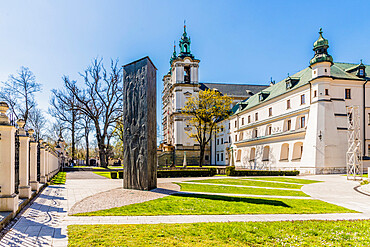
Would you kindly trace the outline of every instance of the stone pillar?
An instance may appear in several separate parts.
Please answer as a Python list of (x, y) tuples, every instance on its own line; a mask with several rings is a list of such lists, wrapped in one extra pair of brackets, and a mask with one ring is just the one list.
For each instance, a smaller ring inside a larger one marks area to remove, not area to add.
[(39, 188), (39, 183), (37, 180), (37, 146), (38, 144), (32, 136), (33, 136), (34, 130), (30, 129), (28, 132), (31, 137), (30, 144), (30, 182), (31, 190), (35, 191), (37, 192)]
[(43, 183), (47, 183), (47, 179), (45, 171), (46, 161), (46, 153), (45, 142), (42, 142), (42, 139), (40, 139), (40, 182)]
[(148, 57), (141, 59), (126, 65), (123, 68), (123, 99), (124, 139), (128, 141), (124, 141), (124, 172), (123, 187), (129, 189), (150, 190), (157, 187), (157, 175), (156, 170), (157, 166), (156, 141), (156, 68)]
[(16, 127), (11, 126), (8, 118), (5, 113), (9, 108), (6, 102), (0, 102), (0, 154), (1, 152), (0, 159), (0, 211), (9, 211), (16, 212), (18, 208), (18, 196), (15, 192), (15, 137)]
[(19, 155), (19, 174), (20, 178), (19, 193), (19, 197), (27, 199), (31, 197), (31, 187), (29, 184), (29, 143), (30, 139), (27, 135), (26, 131), (24, 129), (25, 122), (23, 119), (19, 119), (17, 122), (19, 129), (18, 131), (20, 144)]

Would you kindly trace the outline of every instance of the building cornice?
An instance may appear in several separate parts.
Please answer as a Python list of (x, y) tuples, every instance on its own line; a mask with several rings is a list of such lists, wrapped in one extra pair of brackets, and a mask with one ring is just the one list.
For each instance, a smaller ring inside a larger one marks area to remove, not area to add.
[(245, 144), (251, 145), (255, 145), (259, 142), (269, 142), (269, 144), (272, 140), (279, 139), (289, 138), (290, 139), (300, 137), (300, 138), (305, 136), (306, 131), (305, 127), (300, 129), (287, 132), (282, 132), (271, 135), (254, 138), (249, 139), (240, 141), (234, 143), (237, 147), (242, 145)]
[(283, 118), (290, 117), (295, 115), (299, 115), (303, 113), (309, 112), (310, 106), (306, 106), (306, 107), (293, 111), (275, 116), (273, 116), (263, 120), (249, 124), (236, 130), (235, 132), (238, 132), (243, 131), (248, 129), (257, 127), (261, 125), (268, 124), (268, 123), (283, 119)]

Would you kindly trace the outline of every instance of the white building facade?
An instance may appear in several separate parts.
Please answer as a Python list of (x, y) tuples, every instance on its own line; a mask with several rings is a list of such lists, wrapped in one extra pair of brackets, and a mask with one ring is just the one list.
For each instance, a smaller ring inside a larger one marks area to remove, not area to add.
[(315, 174), (338, 173), (346, 171), (346, 154), (348, 147), (348, 124), (347, 107), (358, 106), (360, 110), (359, 116), (363, 148), (364, 168), (369, 166), (368, 158), (370, 147), (370, 90), (367, 75), (370, 72), (364, 64), (334, 63), (332, 58), (328, 53), (329, 44), (319, 31), (320, 37), (314, 44), (315, 56), (311, 59), (309, 67), (269, 87), (234, 106), (234, 114), (225, 123), (231, 128), (219, 134), (225, 139), (230, 139), (231, 143), (216, 148), (217, 151), (227, 147), (230, 157), (228, 164), (241, 168), (283, 170), (299, 170), (305, 174)]

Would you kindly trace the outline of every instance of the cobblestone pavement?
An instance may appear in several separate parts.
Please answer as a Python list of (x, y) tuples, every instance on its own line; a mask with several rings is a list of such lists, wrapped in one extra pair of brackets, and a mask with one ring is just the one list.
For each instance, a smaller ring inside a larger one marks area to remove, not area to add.
[[(52, 186), (47, 187), (35, 200), (31, 206), (21, 215), (19, 220), (13, 225), (9, 231), (0, 241), (0, 247), (11, 246), (67, 246), (68, 241), (67, 232), (67, 225), (74, 224), (139, 224), (172, 223), (211, 222), (246, 221), (270, 221), (293, 220), (333, 220), (356, 219), (370, 219), (370, 197), (357, 192), (353, 189), (358, 185), (358, 182), (347, 181), (345, 177), (336, 175), (324, 176), (308, 176), (303, 178), (321, 180), (326, 182), (320, 183), (304, 185), (302, 190), (314, 198), (362, 212), (363, 213), (341, 214), (298, 214), (256, 215), (193, 215), (161, 216), (117, 216), (83, 217), (67, 216), (67, 214), (76, 203), (80, 202), (84, 199), (105, 191), (111, 191), (122, 186), (122, 180), (102, 179), (91, 179), (90, 174), (84, 173), (84, 177), (89, 179), (74, 179), (70, 177), (67, 180), (66, 185)], [(186, 178), (176, 179), (173, 178), (169, 179), (158, 179), (158, 183), (162, 183), (179, 182), (191, 180), (197, 180), (197, 178)]]

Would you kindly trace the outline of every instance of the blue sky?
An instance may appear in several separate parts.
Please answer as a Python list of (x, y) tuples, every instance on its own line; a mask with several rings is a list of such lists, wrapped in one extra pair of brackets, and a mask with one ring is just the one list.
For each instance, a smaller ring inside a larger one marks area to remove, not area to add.
[(358, 63), (361, 58), (370, 65), (370, 37), (368, 12), (370, 2), (364, 1), (235, 1), (200, 0), (188, 1), (154, 1), (146, 0), (124, 1), (103, 0), (98, 1), (58, 0), (7, 1), (3, 0), (0, 4), (0, 81), (4, 81), (21, 66), (29, 67), (43, 86), (43, 92), (37, 95), (39, 105), (42, 109), (47, 110), (51, 89), (61, 87), (62, 83), (61, 77), (65, 74), (74, 79), (80, 79), (77, 72), (83, 71), (93, 58), (99, 56), (104, 58), (107, 63), (110, 58), (119, 58), (122, 65), (148, 55), (153, 61), (158, 69), (157, 76), (157, 109), (158, 122), (160, 119), (161, 109), (160, 104), (163, 75), (167, 73), (174, 40), (177, 45), (183, 30), (183, 22), (185, 18), (192, 41), (191, 48), (194, 55), (201, 60), (200, 67), (200, 81), (260, 84), (267, 84), (271, 77), (277, 81), (283, 79), (288, 73), (292, 74), (308, 66), (310, 58), (313, 56), (312, 45), (318, 36), (317, 32), (321, 26), (324, 32), (324, 37), (328, 39), (330, 44), (329, 51), (335, 61)]

